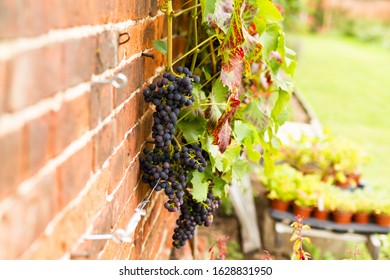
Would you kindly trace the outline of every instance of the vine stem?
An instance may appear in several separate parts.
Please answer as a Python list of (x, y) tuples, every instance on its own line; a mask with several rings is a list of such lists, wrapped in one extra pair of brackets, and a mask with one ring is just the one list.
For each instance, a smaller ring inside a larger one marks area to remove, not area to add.
[[(196, 46), (184, 54), (173, 62), (173, 64), (175, 64), (181, 60), (185, 58), (192, 53), (197, 50), (202, 46), (206, 44), (210, 41), (214, 39), (214, 38), (218, 36), (215, 34), (205, 40), (201, 43)], [(169, 44), (168, 46), (168, 54), (169, 52)]]
[(227, 103), (202, 103), (198, 105), (201, 106), (210, 106), (215, 105), (220, 106), (227, 105)]
[[(198, 34), (197, 15), (198, 0), (194, 0), (194, 7), (193, 14), (194, 30), (195, 44), (197, 47), (198, 43)], [(192, 72), (194, 71), (197, 58), (199, 51), (199, 47), (195, 52), (193, 58), (192, 57), (192, 62), (190, 70)]]
[(213, 69), (213, 73), (216, 73), (217, 72), (216, 67), (217, 66), (216, 63), (217, 65), (216, 59), (214, 51), (215, 53), (215, 51), (213, 43), (213, 42), (212, 40), (209, 44), (210, 48), (210, 52), (212, 57), (211, 57)]
[(173, 34), (173, 15), (172, 0), (168, 0), (167, 5), (167, 9), (166, 13), (167, 17), (167, 45), (168, 49), (167, 56), (167, 65), (169, 70), (173, 73), (174, 73), (173, 68), (172, 58), (173, 46), (173, 38), (172, 40)]
[(182, 149), (180, 143), (174, 135), (173, 138), (177, 144), (180, 150)]
[(193, 6), (179, 11), (180, 12), (175, 13), (171, 16), (176, 17), (177, 17), (184, 13), (193, 9), (196, 9), (201, 6), (201, 4), (197, 4)]
[(177, 124), (178, 123), (187, 116), (191, 113), (192, 113), (192, 111), (188, 111), (188, 112), (184, 114), (181, 118), (177, 120)]
[(211, 77), (207, 82), (202, 85), (199, 89), (201, 89), (216, 78), (219, 74), (220, 76), (221, 71), (218, 72)]

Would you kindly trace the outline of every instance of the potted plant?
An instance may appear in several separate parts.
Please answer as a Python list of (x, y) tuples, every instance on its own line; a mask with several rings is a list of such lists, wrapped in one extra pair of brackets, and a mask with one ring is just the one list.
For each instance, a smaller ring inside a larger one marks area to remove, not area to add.
[(293, 211), (295, 216), (299, 215), (305, 218), (309, 218), (314, 207), (317, 203), (319, 197), (320, 191), (320, 177), (317, 175), (311, 174), (313, 175), (306, 175), (302, 176), (298, 183), (296, 192), (296, 196), (294, 201), (294, 205)]
[(301, 174), (296, 170), (287, 164), (277, 164), (275, 168), (274, 172), (271, 177), (266, 178), (262, 178), (261, 181), (268, 192), (267, 197), (270, 199), (271, 207), (278, 210), (283, 211), (287, 211), (290, 205), (290, 202), (295, 199), (297, 181)]
[(353, 218), (354, 222), (362, 224), (366, 224), (370, 222), (370, 217), (373, 210), (373, 201), (372, 196), (370, 192), (364, 189), (356, 189), (353, 193), (353, 198), (355, 201), (356, 211), (354, 214)]
[(375, 210), (374, 219), (376, 224), (380, 226), (390, 227), (390, 196), (388, 195), (387, 195), (380, 200), (379, 199), (375, 205)]
[(320, 168), (318, 165), (320, 153), (319, 153), (321, 146), (322, 139), (318, 137), (310, 137), (304, 134), (302, 134), (300, 139), (296, 140), (291, 138), (290, 141), (282, 146), (278, 155), (278, 160), (287, 163), (304, 174), (320, 174)]
[(343, 188), (354, 187), (358, 186), (360, 182), (360, 169), (361, 165), (366, 159), (366, 158), (362, 151), (361, 147), (352, 142), (341, 139), (336, 139), (328, 142), (321, 151), (322, 155), (320, 165), (323, 172), (323, 179), (328, 180), (335, 185)]
[(338, 193), (337, 197), (335, 197), (335, 209), (332, 214), (333, 214), (333, 220), (337, 223), (343, 224), (347, 224), (351, 222), (353, 214), (356, 210), (356, 204), (352, 196), (352, 192), (348, 192), (340, 190)]
[(334, 201), (335, 201), (333, 193), (335, 192), (335, 187), (329, 184), (324, 182), (320, 182), (320, 187), (321, 191), (318, 198), (317, 203), (313, 210), (312, 216), (317, 219), (322, 220), (327, 220), (330, 212), (334, 210), (335, 209), (335, 205)]

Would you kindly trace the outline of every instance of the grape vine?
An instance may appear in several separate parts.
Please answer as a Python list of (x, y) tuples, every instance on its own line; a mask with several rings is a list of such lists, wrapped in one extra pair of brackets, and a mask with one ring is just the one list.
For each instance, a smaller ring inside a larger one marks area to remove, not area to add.
[[(164, 191), (167, 199), (164, 205), (167, 210), (173, 212), (181, 211), (172, 237), (175, 248), (183, 247), (194, 235), (197, 226), (210, 226), (215, 211), (221, 203), (221, 198), (225, 195), (232, 180), (241, 180), (249, 170), (249, 164), (262, 162), (267, 173), (272, 172), (272, 155), (278, 149), (279, 141), (275, 135), (279, 127), (287, 119), (286, 110), (292, 90), (292, 78), (295, 66), (294, 52), (286, 47), (281, 22), (283, 18), (280, 12), (270, 0), (196, 0), (188, 1), (177, 11), (173, 11), (172, 0), (166, 0), (160, 10), (167, 16), (167, 39), (155, 42), (155, 48), (167, 55), (167, 69), (156, 82), (151, 84), (143, 92), (145, 102), (153, 104), (154, 109), (152, 130), (153, 146), (144, 148), (140, 161), (143, 173), (142, 180), (156, 191)], [(187, 13), (192, 13), (187, 35), (188, 41), (187, 51), (173, 62), (173, 20)]]

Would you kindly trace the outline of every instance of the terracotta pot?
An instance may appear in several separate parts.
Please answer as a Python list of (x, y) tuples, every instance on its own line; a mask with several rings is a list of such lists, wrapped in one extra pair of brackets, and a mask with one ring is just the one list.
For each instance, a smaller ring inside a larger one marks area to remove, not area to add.
[(333, 214), (333, 218), (334, 222), (341, 224), (349, 224), (351, 222), (353, 214), (352, 212), (334, 211)]
[(350, 187), (350, 182), (347, 180), (344, 182), (335, 181), (337, 182), (335, 183), (336, 185), (337, 186), (343, 189), (346, 189)]
[(374, 219), (376, 224), (380, 226), (382, 226), (389, 227), (390, 225), (390, 217), (389, 215), (379, 214), (375, 214)]
[(300, 206), (294, 203), (293, 206), (293, 212), (295, 216), (299, 215), (303, 218), (309, 218), (311, 215), (312, 210), (313, 212), (313, 207), (306, 207)]
[(320, 211), (317, 207), (315, 207), (312, 213), (312, 216), (317, 219), (322, 220), (327, 220), (328, 218), (329, 212), (328, 210), (324, 210)]
[(370, 215), (369, 213), (359, 212), (357, 213), (355, 213), (353, 217), (355, 223), (364, 224), (365, 224), (369, 223), (370, 219)]
[(274, 199), (272, 200), (271, 201), (271, 207), (274, 209), (281, 211), (288, 211), (290, 204), (290, 202), (288, 201), (283, 201), (278, 199)]

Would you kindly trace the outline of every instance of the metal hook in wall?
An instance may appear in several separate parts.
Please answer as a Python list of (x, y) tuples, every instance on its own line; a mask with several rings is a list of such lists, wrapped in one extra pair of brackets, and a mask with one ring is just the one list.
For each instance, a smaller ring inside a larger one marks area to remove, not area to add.
[(93, 78), (92, 81), (94, 83), (100, 83), (104, 84), (111, 83), (115, 88), (120, 89), (124, 88), (127, 85), (128, 81), (127, 76), (121, 73), (119, 73), (117, 74), (111, 78), (101, 79), (103, 78)]
[[(117, 40), (119, 40), (118, 44), (121, 45), (127, 43), (129, 40), (130, 42), (130, 36), (128, 32), (123, 32), (125, 33), (120, 33), (119, 35), (119, 39)], [(125, 37), (127, 39), (122, 40), (121, 37)]]

